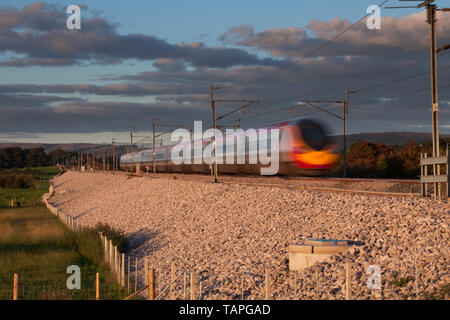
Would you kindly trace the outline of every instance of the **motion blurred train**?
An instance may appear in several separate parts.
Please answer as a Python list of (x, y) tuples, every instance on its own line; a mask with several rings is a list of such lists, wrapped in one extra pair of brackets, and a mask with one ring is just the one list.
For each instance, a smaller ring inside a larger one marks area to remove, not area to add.
[[(335, 166), (338, 160), (335, 141), (328, 135), (328, 131), (325, 125), (313, 119), (302, 119), (278, 124), (265, 128), (268, 132), (265, 145), (270, 156), (271, 146), (270, 129), (279, 129), (279, 175), (295, 175), (318, 176), (329, 173)], [(237, 153), (244, 148), (238, 148), (237, 143), (237, 134), (224, 136), (223, 141), (217, 140), (217, 157), (227, 158), (228, 143), (234, 144), (234, 153), (235, 161), (229, 164), (224, 160), (222, 165), (218, 160), (218, 174), (237, 174), (260, 175), (262, 166), (268, 168), (271, 164), (263, 165), (258, 160), (256, 164), (251, 164), (250, 157), (254, 157), (258, 150), (255, 150), (255, 144), (251, 143), (250, 136), (245, 136), (245, 154)], [(155, 162), (156, 172), (199, 173), (211, 174), (212, 166), (202, 159), (200, 164), (194, 164), (194, 156), (190, 164), (175, 164), (171, 159), (172, 150), (176, 145), (156, 147), (155, 154)], [(133, 168), (137, 172), (153, 172), (153, 149), (145, 149), (137, 152), (124, 154), (120, 158), (120, 169), (129, 171)], [(190, 142), (193, 156), (195, 146), (201, 144), (202, 151), (214, 140), (210, 138)], [(238, 156), (245, 157), (245, 164), (239, 164), (237, 160)], [(259, 149), (261, 153), (261, 143), (259, 143)], [(219, 145), (225, 147), (219, 149)], [(214, 162), (210, 158), (209, 163)]]

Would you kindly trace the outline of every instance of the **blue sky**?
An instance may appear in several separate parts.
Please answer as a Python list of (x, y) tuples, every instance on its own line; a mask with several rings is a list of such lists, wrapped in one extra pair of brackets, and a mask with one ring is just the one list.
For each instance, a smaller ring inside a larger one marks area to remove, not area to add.
[[(234, 98), (253, 97), (264, 100), (259, 108), (265, 110), (297, 103), (296, 96), (309, 97), (317, 93), (341, 94), (347, 81), (364, 92), (352, 99), (358, 108), (349, 115), (349, 132), (406, 131), (428, 131), (430, 124), (428, 112), (429, 95), (426, 91), (417, 96), (410, 96), (407, 89), (420, 91), (429, 84), (429, 75), (419, 75), (429, 69), (427, 26), (423, 17), (414, 16), (420, 11), (414, 9), (382, 10), (383, 26), (382, 31), (367, 31), (363, 22), (340, 39), (303, 62), (260, 85), (246, 86), (246, 78), (274, 72), (278, 65), (286, 65), (331, 38), (336, 32), (365, 15), (367, 7), (382, 2), (373, 0), (321, 1), (267, 1), (186, 1), (132, 0), (126, 1), (86, 0), (79, 3), (88, 7), (82, 10), (82, 30), (79, 35), (67, 33), (67, 37), (74, 37), (82, 49), (71, 48), (67, 54), (68, 63), (60, 63), (56, 66), (34, 60), (64, 58), (65, 50), (58, 52), (62, 40), (56, 34), (64, 29), (63, 21), (57, 29), (35, 29), (22, 20), (4, 30), (26, 31), (33, 35), (33, 43), (26, 43), (9, 50), (10, 42), (0, 43), (0, 103), (7, 111), (0, 126), (0, 140), (42, 141), (108, 141), (111, 132), (126, 136), (127, 132), (118, 130), (134, 124), (144, 128), (154, 114), (177, 123), (195, 117), (209, 119), (207, 88), (210, 83), (217, 83), (223, 87), (223, 94)], [(46, 1), (32, 19), (44, 19), (49, 13), (65, 19), (64, 8), (74, 1)], [(97, 45), (102, 39), (102, 32), (83, 29), (83, 23), (99, 23), (107, 24), (108, 39), (132, 43), (135, 48), (128, 48), (124, 45), (110, 48), (108, 43)], [(450, 88), (440, 89), (442, 132), (450, 132), (448, 107), (450, 103)], [(17, 14), (38, 1), (22, 0), (8, 1), (0, 0), (0, 32), (2, 20), (1, 12), (12, 6)], [(439, 43), (450, 42), (450, 18), (440, 16)], [(261, 116), (262, 121), (255, 121), (247, 114), (241, 118), (251, 118), (247, 126), (262, 126), (282, 119)], [(422, 60), (423, 64), (391, 74), (390, 70)], [(439, 73), (440, 85), (450, 82), (449, 72), (444, 71)], [(341, 124), (333, 119), (328, 119), (334, 133), (339, 133)], [(5, 66), (13, 60), (26, 60), (27, 66)], [(438, 61), (444, 68), (450, 65), (449, 54)], [(47, 52), (43, 41), (49, 40), (55, 47)], [(321, 116), (314, 112), (301, 111), (299, 116)], [(438, 5), (450, 7), (450, 0), (440, 0)], [(396, 80), (412, 75), (414, 79), (400, 82)], [(390, 0), (388, 5), (405, 5), (398, 1)], [(34, 118), (20, 120), (30, 113)], [(394, 85), (384, 86), (388, 81), (394, 81)], [(401, 93), (405, 98), (391, 98)], [(41, 102), (32, 105), (33, 97)], [(93, 34), (97, 40), (89, 40)], [(377, 89), (368, 89), (375, 84)]]
[[(134, 0), (122, 1), (100, 0), (85, 0), (81, 2), (63, 0), (63, 1), (50, 1), (46, 3), (57, 3), (63, 5), (68, 5), (80, 3), (85, 4), (93, 14), (109, 17), (112, 22), (118, 23), (120, 32), (127, 33), (148, 33), (155, 34), (172, 42), (188, 42), (201, 40), (214, 42), (216, 37), (230, 27), (243, 24), (253, 24), (259, 30), (281, 27), (297, 26), (304, 27), (313, 19), (326, 21), (336, 17), (348, 19), (353, 22), (364, 15), (367, 7), (373, 4), (378, 4), (382, 1), (368, 0), (345, 0), (341, 1), (329, 0), (302, 1), (296, 0), (252, 0), (248, 1), (236, 0), (220, 1), (208, 0)], [(36, 1), (30, 0), (21, 0), (7, 1), (1, 0), (0, 5), (19, 8)], [(393, 15), (399, 17), (409, 14), (411, 11), (407, 10), (384, 10), (384, 15)], [(394, 5), (400, 2), (396, 1), (389, 1)], [(438, 2), (443, 5), (449, 0)], [(205, 34), (210, 34), (207, 38), (201, 36)]]
[[(217, 1), (195, 0), (191, 1), (177, 0), (134, 0), (124, 1), (96, 0), (77, 2), (70, 0), (61, 1), (45, 1), (49, 4), (57, 4), (64, 6), (79, 3), (88, 6), (87, 16), (101, 16), (118, 25), (118, 30), (120, 34), (138, 33), (155, 35), (172, 43), (187, 43), (200, 41), (210, 45), (219, 45), (217, 37), (231, 27), (252, 23), (257, 31), (275, 28), (286, 28), (292, 26), (297, 26), (303, 28), (313, 19), (327, 21), (337, 17), (341, 19), (345, 18), (353, 22), (362, 17), (369, 5), (381, 3), (373, 0), (355, 0), (333, 1), (320, 0), (310, 1), (282, 0), (243, 1), (239, 0)], [(10, 83), (12, 79), (19, 81), (26, 78), (28, 83), (52, 83), (56, 77), (65, 83), (76, 83), (81, 82), (98, 83), (97, 79), (105, 73), (105, 68), (101, 66), (90, 66), (85, 68), (73, 67), (47, 69), (43, 73), (41, 67), (36, 67), (25, 69), (7, 69), (1, 70), (4, 76), (0, 78), (0, 83)], [(137, 61), (130, 61), (123, 65), (107, 66), (108, 73), (138, 72), (150, 64)], [(0, 6), (8, 6), (20, 8), (35, 2), (35, 0), (20, 0), (8, 1), (0, 0)], [(384, 10), (382, 14), (402, 17), (412, 11), (407, 10)], [(86, 14), (83, 9), (82, 15)]]

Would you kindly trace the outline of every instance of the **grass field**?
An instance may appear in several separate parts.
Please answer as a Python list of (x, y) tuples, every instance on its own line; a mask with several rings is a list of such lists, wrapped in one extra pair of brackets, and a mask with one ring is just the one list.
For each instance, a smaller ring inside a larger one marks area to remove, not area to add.
[[(13, 279), (14, 272), (20, 275), (19, 299), (31, 299), (35, 300), (48, 299), (95, 299), (95, 273), (100, 272), (101, 294), (101, 299), (120, 299), (127, 295), (115, 281), (109, 269), (103, 261), (103, 251), (97, 230), (86, 230), (81, 233), (76, 233), (69, 230), (53, 215), (44, 207), (25, 206), (21, 208), (0, 208), (0, 299), (12, 299)], [(47, 180), (59, 171), (57, 167), (43, 169), (44, 175), (39, 178), (39, 187), (35, 189), (0, 189), (0, 204), (5, 207), (12, 194), (18, 198), (23, 196), (27, 205), (39, 199), (48, 189), (49, 182), (42, 180)], [(65, 273), (70, 265), (76, 265), (80, 267), (81, 273), (81, 290), (69, 290), (65, 284), (70, 274)]]
[[(18, 201), (22, 201), (22, 197), (27, 204), (31, 204), (39, 200), (39, 199), (44, 193), (48, 192), (49, 184), (48, 180), (50, 179), (59, 172), (58, 167), (48, 167), (32, 168), (32, 170), (40, 173), (36, 178), (36, 188), (25, 188), (21, 189), (7, 188), (0, 188), (0, 208), (8, 208), (8, 202), (14, 195)], [(6, 169), (0, 170), (0, 175), (21, 174), (30, 170), (31, 169)]]
[[(103, 261), (103, 251), (97, 232), (75, 233), (69, 230), (54, 216), (46, 209), (47, 208), (17, 208), (0, 210), (0, 299), (12, 299), (12, 281), (14, 273), (18, 273), (20, 277), (20, 299), (95, 299), (95, 275), (98, 271), (101, 276), (101, 290), (103, 299), (117, 299), (125, 296), (125, 292), (121, 292)], [(66, 273), (67, 267), (71, 265), (78, 265), (81, 270), (81, 290), (68, 290), (66, 286), (66, 280), (71, 275)]]

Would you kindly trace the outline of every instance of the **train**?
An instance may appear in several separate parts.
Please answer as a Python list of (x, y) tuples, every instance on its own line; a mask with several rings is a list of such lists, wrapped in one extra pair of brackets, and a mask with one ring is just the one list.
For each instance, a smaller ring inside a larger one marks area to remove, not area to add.
[[(339, 156), (336, 149), (336, 143), (330, 135), (326, 125), (314, 119), (305, 118), (294, 121), (281, 123), (265, 128), (267, 133), (264, 143), (259, 140), (257, 144), (252, 144), (252, 137), (245, 130), (245, 149), (238, 145), (238, 135), (242, 136), (243, 130), (238, 130), (236, 134), (227, 135), (217, 140), (217, 155), (217, 159), (226, 159), (228, 150), (233, 150), (234, 161), (217, 161), (218, 173), (226, 174), (260, 175), (262, 168), (266, 168), (270, 165), (253, 161), (256, 152), (261, 151), (261, 146), (265, 147), (268, 155), (271, 151), (272, 143), (270, 133), (272, 129), (278, 129), (278, 146), (279, 146), (277, 175), (289, 175), (320, 176), (328, 173), (336, 166)], [(174, 148), (180, 148), (180, 144), (156, 147), (155, 152), (155, 166), (156, 172), (171, 173), (197, 173), (210, 174), (215, 160), (206, 158), (195, 161), (194, 148), (200, 148), (202, 156), (205, 148), (214, 143), (212, 138), (198, 140), (190, 140), (186, 142), (191, 148), (192, 161), (180, 163), (173, 161), (171, 157)], [(120, 158), (120, 170), (140, 172), (153, 172), (153, 148), (130, 153), (123, 154)], [(255, 150), (255, 146), (259, 146), (259, 150)], [(226, 148), (231, 144), (231, 149)], [(259, 133), (260, 129), (255, 132)]]

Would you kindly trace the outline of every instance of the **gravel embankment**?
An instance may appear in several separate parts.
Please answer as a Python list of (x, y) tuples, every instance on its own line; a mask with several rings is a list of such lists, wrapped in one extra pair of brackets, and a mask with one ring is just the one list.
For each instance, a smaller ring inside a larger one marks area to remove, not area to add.
[[(227, 184), (215, 184), (204, 181), (189, 181), (178, 179), (127, 178), (123, 175), (69, 172), (55, 179), (55, 196), (50, 200), (64, 213), (73, 216), (84, 225), (93, 225), (99, 222), (107, 223), (127, 234), (133, 247), (129, 253), (133, 260), (139, 257), (139, 280), (143, 281), (143, 257), (147, 257), (161, 274), (162, 284), (169, 284), (170, 263), (174, 262), (179, 270), (198, 271), (202, 274), (204, 299), (239, 299), (241, 294), (241, 281), (244, 276), (244, 299), (264, 299), (264, 265), (270, 266), (273, 278), (272, 289), (274, 299), (344, 299), (344, 258), (352, 258), (353, 297), (359, 299), (387, 298), (392, 299), (412, 298), (415, 293), (414, 281), (407, 281), (402, 288), (394, 279), (397, 272), (397, 280), (414, 276), (414, 245), (417, 252), (417, 280), (419, 299), (424, 292), (432, 292), (450, 283), (449, 263), (449, 203), (417, 198), (398, 198), (319, 192)], [(288, 271), (287, 245), (299, 243), (310, 237), (344, 239), (363, 241), (364, 245), (330, 258), (327, 262), (298, 273)], [(367, 289), (367, 266), (377, 264), (382, 270), (382, 291)]]
[[(420, 185), (419, 180), (395, 179), (370, 179), (346, 178), (348, 179), (318, 177), (264, 176), (222, 175), (218, 177), (221, 182), (258, 183), (263, 184), (286, 185), (292, 186), (297, 188), (308, 187), (322, 187), (340, 189), (353, 190), (383, 192), (404, 193), (420, 193)], [(194, 174), (170, 173), (158, 173), (158, 177), (163, 177), (169, 179), (175, 178), (184, 180), (211, 182), (212, 177), (208, 175)], [(431, 193), (431, 185), (430, 190)]]

